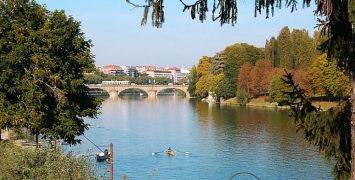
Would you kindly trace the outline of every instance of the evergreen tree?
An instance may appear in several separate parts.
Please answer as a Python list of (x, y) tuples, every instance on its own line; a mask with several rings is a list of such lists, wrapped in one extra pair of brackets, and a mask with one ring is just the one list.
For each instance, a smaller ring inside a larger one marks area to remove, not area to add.
[(277, 44), (277, 40), (273, 37), (269, 40), (271, 41), (267, 41), (265, 47), (265, 58), (271, 61), (274, 68), (276, 67), (280, 67), (280, 63), (279, 54), (278, 49), (279, 51)]
[(296, 69), (306, 67), (310, 65), (315, 57), (317, 49), (313, 46), (313, 39), (309, 36), (307, 31), (306, 30), (302, 30), (294, 29), (291, 34), (292, 46), (291, 51), (288, 53), (292, 54), (294, 62), (294, 66), (293, 69)]
[(286, 27), (282, 28), (280, 32), (278, 38), (277, 36), (278, 53), (280, 61), (280, 67), (288, 69), (293, 69), (295, 65), (294, 54), (293, 56), (292, 49), (292, 43), (291, 34), (289, 29), (286, 25)]

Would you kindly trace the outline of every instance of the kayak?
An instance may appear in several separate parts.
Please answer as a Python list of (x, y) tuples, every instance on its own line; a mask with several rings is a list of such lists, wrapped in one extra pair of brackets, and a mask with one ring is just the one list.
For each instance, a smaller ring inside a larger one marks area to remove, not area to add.
[(169, 152), (169, 150), (167, 151), (166, 152), (168, 156), (175, 156), (175, 155), (174, 151), (170, 150)]

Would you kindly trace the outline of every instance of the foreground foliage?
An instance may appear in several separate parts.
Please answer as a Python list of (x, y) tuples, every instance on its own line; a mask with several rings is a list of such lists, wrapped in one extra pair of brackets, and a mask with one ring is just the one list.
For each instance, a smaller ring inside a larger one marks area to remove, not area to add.
[(41, 180), (46, 179), (50, 180), (55, 179), (70, 179), (74, 180), (78, 179), (96, 179), (94, 172), (91, 165), (85, 158), (81, 157), (77, 157), (71, 154), (66, 155), (61, 152), (57, 150), (49, 149), (42, 149), (22, 148), (17, 146), (10, 142), (0, 142), (0, 165), (0, 179), (10, 179), (14, 180), (21, 179), (26, 179)]
[(38, 4), (34, 1), (26, 0), (17, 1), (13, 0), (0, 1), (0, 109), (0, 129), (5, 127), (15, 129), (25, 127), (38, 137), (39, 133), (49, 139), (62, 139), (71, 144), (80, 142), (75, 136), (82, 135), (87, 127), (82, 118), (87, 117), (96, 118), (100, 103), (98, 99), (91, 97), (87, 94), (88, 89), (84, 83), (84, 72), (94, 68), (93, 56), (90, 51), (92, 45), (90, 40), (86, 40), (80, 28), (80, 23), (64, 13), (64, 11), (49, 11), (43, 6)]
[(338, 106), (325, 111), (321, 111), (312, 105), (311, 101), (305, 96), (305, 91), (294, 82), (292, 74), (286, 72), (286, 74), (282, 80), (287, 85), (293, 89), (288, 92), (283, 92), (289, 97), (289, 101), (291, 108), (290, 115), (293, 116), (298, 126), (298, 130), (303, 130), (305, 138), (308, 142), (318, 147), (319, 151), (323, 153), (327, 159), (334, 159), (336, 163), (333, 168), (333, 174), (335, 179), (349, 179), (351, 174), (351, 124), (350, 126), (351, 118), (351, 104), (349, 100), (342, 101)]

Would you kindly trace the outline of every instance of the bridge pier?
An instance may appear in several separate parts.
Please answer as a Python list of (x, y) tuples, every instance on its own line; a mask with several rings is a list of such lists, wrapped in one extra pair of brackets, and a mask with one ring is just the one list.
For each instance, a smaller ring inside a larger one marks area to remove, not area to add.
[(157, 90), (151, 90), (147, 92), (148, 96), (148, 98), (156, 98), (157, 94)]
[(116, 91), (109, 91), (108, 94), (109, 92), (109, 97), (112, 98), (117, 98), (118, 96), (118, 92)]

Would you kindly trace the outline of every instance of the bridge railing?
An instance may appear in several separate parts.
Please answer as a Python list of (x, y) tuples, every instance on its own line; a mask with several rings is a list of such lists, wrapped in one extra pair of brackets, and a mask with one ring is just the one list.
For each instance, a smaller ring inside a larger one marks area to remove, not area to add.
[(157, 87), (161, 86), (166, 87), (187, 87), (187, 85), (120, 85), (104, 84), (86, 84), (86, 86), (91, 87), (118, 87), (116, 86), (125, 87), (150, 87), (154, 86)]

